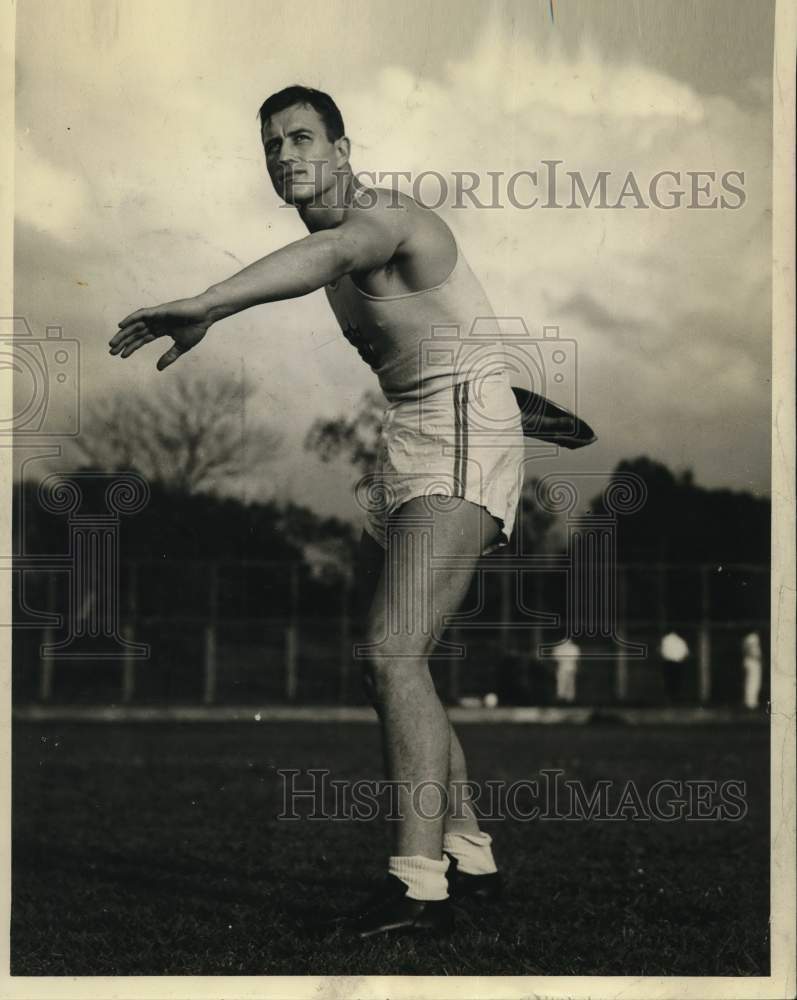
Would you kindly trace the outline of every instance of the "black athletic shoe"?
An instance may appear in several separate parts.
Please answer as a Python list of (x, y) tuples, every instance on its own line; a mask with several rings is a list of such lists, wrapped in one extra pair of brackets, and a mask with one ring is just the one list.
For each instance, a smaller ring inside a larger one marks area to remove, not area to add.
[(502, 879), (499, 872), (476, 875), (459, 871), (457, 860), (451, 855), (447, 853), (450, 863), (446, 875), (449, 886), (449, 897), (456, 901), (471, 899), (483, 903), (492, 903), (500, 899), (503, 888)]
[(437, 901), (421, 901), (406, 897), (407, 887), (403, 881), (392, 875), (387, 875), (384, 881), (359, 912), (345, 922), (344, 926), (347, 931), (363, 939), (378, 935), (417, 933), (434, 936), (445, 936), (453, 931), (453, 911), (449, 898)]

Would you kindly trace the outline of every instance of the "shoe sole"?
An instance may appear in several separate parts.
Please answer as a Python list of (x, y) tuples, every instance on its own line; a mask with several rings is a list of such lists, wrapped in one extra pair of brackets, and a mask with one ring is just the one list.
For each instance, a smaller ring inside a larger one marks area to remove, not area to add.
[(392, 934), (397, 935), (410, 935), (422, 933), (428, 937), (441, 938), (450, 936), (454, 930), (453, 923), (445, 927), (429, 927), (421, 925), (410, 925), (406, 926), (398, 925), (391, 925), (370, 931), (362, 932), (355, 932), (360, 940), (365, 940), (375, 937)]
[(488, 894), (464, 893), (450, 896), (453, 904), (468, 905), (472, 903), (478, 903), (484, 905), (494, 905), (500, 903), (504, 897), (502, 893), (487, 895)]

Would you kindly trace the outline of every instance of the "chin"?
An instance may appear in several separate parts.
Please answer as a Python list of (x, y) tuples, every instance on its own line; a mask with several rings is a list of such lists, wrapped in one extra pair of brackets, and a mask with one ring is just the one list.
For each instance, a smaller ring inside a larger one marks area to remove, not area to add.
[(289, 205), (298, 206), (311, 203), (317, 198), (317, 192), (312, 188), (305, 189), (301, 188), (297, 189), (289, 188), (286, 190), (278, 192), (283, 201)]

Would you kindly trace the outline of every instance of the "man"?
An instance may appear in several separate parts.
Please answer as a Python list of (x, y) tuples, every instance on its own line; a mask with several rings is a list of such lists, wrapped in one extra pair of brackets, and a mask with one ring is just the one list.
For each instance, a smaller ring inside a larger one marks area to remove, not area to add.
[(663, 670), (665, 687), (668, 701), (672, 704), (681, 703), (684, 681), (684, 673), (690, 654), (690, 649), (686, 642), (678, 633), (671, 631), (662, 638), (659, 647), (659, 655)]
[[(310, 235), (267, 256), (197, 296), (139, 310), (126, 317), (110, 342), (112, 354), (125, 358), (162, 335), (174, 341), (156, 364), (161, 372), (200, 342), (214, 323), (252, 306), (303, 295), (323, 287), (345, 335), (377, 374), (387, 401), (378, 465), (365, 493), (366, 520), (359, 579), (367, 595), (368, 623), (363, 652), (364, 679), (381, 724), (387, 777), (399, 790), (400, 821), (395, 825), (395, 845), (385, 881), (350, 925), (361, 937), (405, 931), (446, 934), (453, 926), (449, 895), (495, 899), (501, 885), (487, 834), (480, 832), (473, 810), (461, 792), (467, 777), (464, 755), (435, 691), (427, 659), (446, 622), (462, 603), (480, 555), (507, 541), (513, 527), (522, 474), (522, 422), (501, 357), (500, 333), (486, 297), (443, 219), (398, 192), (363, 187), (349, 164), (350, 147), (339, 110), (328, 95), (296, 85), (267, 98), (259, 112), (267, 169), (278, 196), (296, 208)], [(477, 318), (481, 323), (479, 345), (494, 344), (487, 363), (474, 364), (467, 336)], [(492, 445), (480, 447), (470, 430), (474, 405), (492, 435)], [(435, 793), (451, 788), (444, 811)], [(433, 341), (440, 328), (449, 338)]]
[(762, 650), (760, 636), (756, 630), (744, 635), (742, 642), (744, 685), (743, 703), (745, 708), (753, 710), (758, 708), (760, 697), (762, 681)]

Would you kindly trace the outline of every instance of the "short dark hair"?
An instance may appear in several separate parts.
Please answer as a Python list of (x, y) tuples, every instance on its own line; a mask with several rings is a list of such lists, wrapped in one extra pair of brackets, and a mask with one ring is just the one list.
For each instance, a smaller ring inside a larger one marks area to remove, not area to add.
[(308, 105), (316, 111), (324, 123), (328, 140), (333, 142), (345, 136), (345, 129), (343, 119), (339, 110), (333, 99), (327, 93), (300, 85), (292, 85), (268, 97), (259, 109), (259, 115), (261, 132), (268, 119), (279, 112), (296, 105)]

